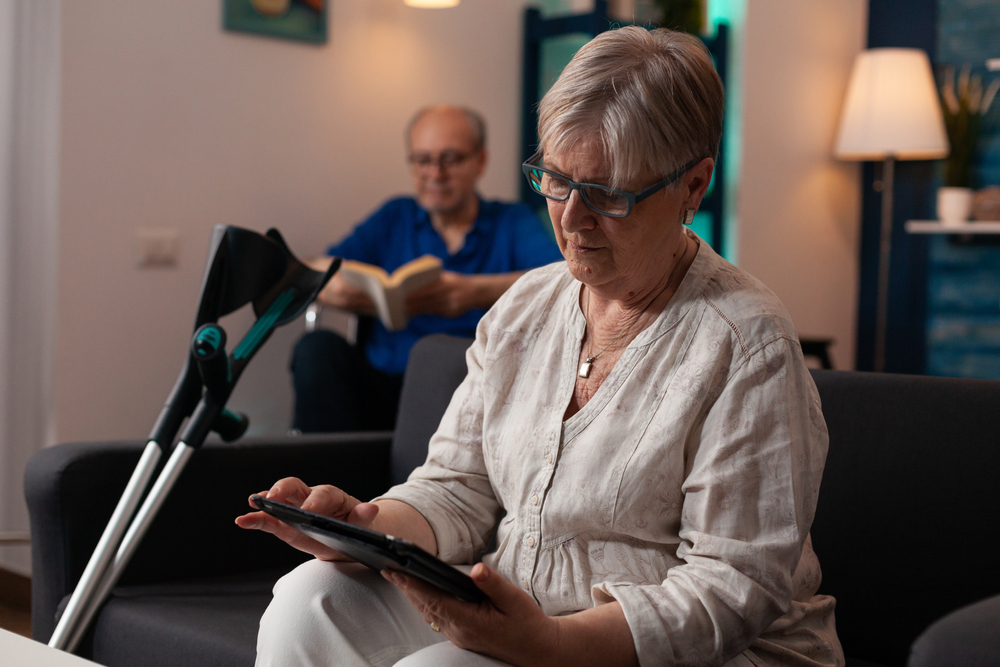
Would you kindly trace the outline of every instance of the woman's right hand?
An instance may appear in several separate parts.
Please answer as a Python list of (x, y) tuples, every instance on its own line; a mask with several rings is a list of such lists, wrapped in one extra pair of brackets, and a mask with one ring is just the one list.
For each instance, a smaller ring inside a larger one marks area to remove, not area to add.
[[(278, 481), (269, 490), (256, 494), (269, 499), (366, 528), (370, 527), (380, 508), (375, 504), (360, 501), (336, 487), (329, 485), (309, 486), (299, 479), (290, 477)], [(238, 517), (235, 522), (240, 528), (261, 530), (273, 534), (293, 547), (325, 561), (348, 561), (352, 559), (310, 537), (289, 525), (261, 511), (256, 511)], [(249, 501), (251, 508), (255, 506)]]

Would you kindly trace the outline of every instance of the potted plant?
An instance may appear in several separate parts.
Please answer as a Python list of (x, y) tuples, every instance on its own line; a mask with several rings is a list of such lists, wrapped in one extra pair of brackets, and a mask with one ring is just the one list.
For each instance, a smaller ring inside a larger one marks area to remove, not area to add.
[(961, 223), (968, 219), (972, 203), (972, 172), (979, 139), (982, 117), (988, 110), (1000, 87), (1000, 79), (993, 80), (985, 91), (979, 75), (970, 75), (971, 67), (966, 63), (956, 81), (954, 66), (946, 68), (944, 85), (940, 89), (941, 103), (946, 130), (951, 148), (944, 165), (944, 187), (939, 189), (937, 206), (938, 216), (942, 223)]

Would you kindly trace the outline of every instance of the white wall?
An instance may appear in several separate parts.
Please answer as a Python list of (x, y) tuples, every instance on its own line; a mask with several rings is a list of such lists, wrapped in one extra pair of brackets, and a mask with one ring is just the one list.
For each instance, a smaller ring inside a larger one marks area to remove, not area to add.
[[(434, 101), (466, 103), (483, 110), (490, 125), (491, 167), (482, 184), (486, 195), (512, 197), (516, 193), (522, 2), (466, 2), (449, 11), (413, 10), (398, 0), (337, 0), (331, 4), (330, 43), (320, 47), (221, 31), (217, 2), (129, 3), (94, 0), (64, 4), (59, 327), (57, 378), (58, 439), (144, 437), (179, 371), (191, 329), (209, 228), (218, 222), (262, 229), (277, 225), (299, 255), (316, 254), (388, 195), (408, 190), (400, 132), (413, 109)], [(856, 165), (833, 161), (830, 150), (851, 60), (864, 43), (865, 0), (783, 2), (749, 0), (741, 38), (744, 73), (742, 182), (738, 196), (738, 262), (774, 289), (787, 305), (802, 336), (833, 336), (835, 361), (843, 368), (853, 363), (857, 262), (858, 199)], [(256, 430), (282, 431), (291, 413), (286, 359), (299, 327), (293, 324), (278, 332), (249, 367), (231, 404), (248, 410)], [(135, 263), (135, 230), (140, 227), (178, 228), (182, 255), (177, 269), (139, 270)], [(247, 316), (226, 321), (232, 335), (241, 335)]]
[[(11, 533), (20, 522), (13, 509), (17, 498), (6, 489), (20, 488), (15, 476), (19, 467), (15, 448), (8, 425), (13, 414), (12, 401), (14, 387), (12, 376), (12, 331), (13, 327), (12, 268), (13, 212), (12, 191), (15, 79), (15, 0), (0, 0), (0, 490), (0, 533)], [(24, 550), (0, 546), (0, 565), (16, 558), (17, 552)]]
[(854, 55), (864, 48), (867, 22), (867, 0), (748, 0), (743, 36), (742, 165), (738, 205), (738, 263), (771, 287), (788, 307), (801, 337), (833, 337), (832, 356), (836, 368), (847, 369), (854, 366), (860, 217), (859, 165), (835, 161), (831, 151)]
[[(465, 2), (451, 11), (406, 8), (400, 0), (333, 0), (329, 44), (316, 46), (221, 31), (220, 1), (186, 0), (166, 3), (90, 0), (65, 3), (63, 24), (62, 187), (57, 407), (59, 440), (145, 437), (179, 372), (190, 337), (210, 227), (220, 222), (262, 230), (276, 225), (299, 256), (318, 254), (387, 196), (409, 190), (402, 140), (405, 121), (419, 106), (438, 101), (468, 104), (483, 111), (489, 125), (491, 165), (481, 185), (486, 196), (515, 197), (518, 177), (522, 2)], [(248, 410), (255, 430), (283, 431), (290, 421), (291, 401), (286, 359), (300, 328), (295, 323), (279, 331), (250, 365), (229, 405)], [(139, 270), (135, 261), (135, 231), (139, 227), (176, 228), (181, 234), (181, 257), (177, 269)], [(226, 321), (231, 339), (246, 330), (247, 317)]]
[[(176, 0), (170, 3), (112, 1), (62, 2), (61, 42), (29, 41), (49, 55), (61, 51), (61, 100), (42, 93), (24, 99), (49, 100), (61, 124), (22, 144), (23, 156), (41, 165), (15, 189), (33, 202), (23, 216), (29, 230), (40, 229), (20, 263), (54, 281), (57, 272), (39, 249), (46, 227), (46, 202), (58, 202), (59, 235), (40, 246), (58, 250), (58, 325), (38, 314), (39, 300), (22, 300), (10, 305), (16, 321), (39, 321), (31, 345), (47, 345), (40, 332), (56, 340), (48, 350), (6, 359), (8, 367), (33, 368), (40, 395), (22, 396), (38, 414), (31, 417), (32, 436), (0, 441), (0, 460), (9, 473), (0, 499), (1, 530), (22, 530), (21, 463), (35, 449), (53, 440), (140, 438), (147, 434), (181, 367), (190, 336), (210, 226), (224, 222), (262, 230), (277, 225), (300, 256), (319, 252), (388, 195), (408, 190), (401, 135), (407, 117), (422, 104), (445, 100), (481, 108), (490, 124), (491, 167), (482, 183), (486, 196), (514, 197), (518, 175), (522, 11), (526, 1), (465, 0), (456, 10), (432, 11), (406, 8), (400, 0), (333, 0), (329, 42), (325, 47), (221, 31), (221, 1)], [(743, 6), (735, 53), (745, 74), (741, 100), (742, 186), (734, 193), (739, 226), (737, 260), (785, 300), (802, 335), (834, 337), (837, 366), (852, 364), (857, 290), (858, 178), (857, 165), (838, 163), (830, 155), (851, 59), (864, 43), (866, 0), (726, 0)], [(257, 431), (282, 432), (292, 411), (286, 359), (299, 327), (280, 330), (251, 364), (230, 404), (248, 411)], [(175, 228), (181, 233), (180, 263), (176, 269), (140, 270), (135, 266), (135, 229)], [(47, 432), (46, 354), (55, 350), (57, 433)], [(61, 134), (57, 189), (48, 179), (44, 164)], [(224, 323), (239, 337), (248, 322), (240, 315)], [(22, 0), (49, 13), (60, 1)], [(23, 119), (44, 116), (44, 109), (22, 106)]]
[[(59, 0), (4, 0), (0, 5), (0, 134), (0, 356), (0, 532), (15, 533), (28, 531), (28, 516), (21, 484), (25, 467), (32, 454), (55, 441), (53, 395), (57, 260), (59, 37)], [(30, 570), (30, 554), (26, 545), (0, 547), (0, 567), (25, 573)]]

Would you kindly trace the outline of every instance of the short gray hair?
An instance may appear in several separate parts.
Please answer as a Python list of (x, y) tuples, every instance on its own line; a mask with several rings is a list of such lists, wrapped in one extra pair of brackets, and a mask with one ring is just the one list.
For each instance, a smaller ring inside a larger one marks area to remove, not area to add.
[(465, 117), (469, 125), (474, 151), (478, 151), (484, 148), (486, 144), (486, 126), (481, 114), (469, 108), (445, 105), (432, 105), (424, 107), (417, 111), (407, 124), (405, 131), (404, 139), (408, 148), (409, 148), (413, 127), (429, 112), (450, 109), (460, 111)]
[(581, 48), (540, 103), (538, 129), (541, 151), (569, 151), (577, 143), (591, 136), (598, 136), (610, 167), (611, 186), (621, 187), (648, 173), (663, 177), (693, 161), (708, 157), (716, 158), (721, 137), (724, 101), (723, 85), (703, 43), (695, 37), (666, 29), (647, 30), (636, 25), (600, 34)]

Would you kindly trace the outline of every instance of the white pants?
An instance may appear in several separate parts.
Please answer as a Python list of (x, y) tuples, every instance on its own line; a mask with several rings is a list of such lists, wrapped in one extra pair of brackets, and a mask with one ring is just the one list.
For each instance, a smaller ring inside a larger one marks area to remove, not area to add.
[(399, 590), (367, 567), (352, 563), (332, 563), (311, 559), (279, 580), (274, 587), (274, 598), (261, 619), (257, 648), (257, 667), (434, 667), (502, 667), (508, 664), (454, 646), (442, 635), (433, 631)]
[[(274, 598), (261, 619), (257, 648), (256, 667), (450, 667), (511, 667), (506, 663), (458, 648), (442, 635), (434, 632), (400, 591), (375, 572), (357, 563), (332, 563), (311, 559), (279, 580), (274, 587)], [(744, 655), (740, 655), (722, 667), (753, 667), (753, 663)]]

